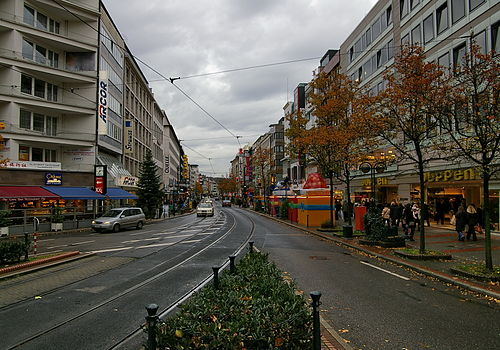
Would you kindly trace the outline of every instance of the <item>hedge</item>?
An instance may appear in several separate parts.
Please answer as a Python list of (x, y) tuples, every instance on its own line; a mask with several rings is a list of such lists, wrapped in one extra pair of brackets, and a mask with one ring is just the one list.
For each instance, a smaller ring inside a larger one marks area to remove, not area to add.
[(311, 313), (303, 297), (296, 294), (294, 285), (283, 280), (281, 271), (273, 264), (268, 261), (267, 255), (253, 252), (246, 255), (237, 266), (237, 272), (233, 274), (226, 272), (220, 278), (220, 287), (218, 291), (211, 285), (207, 286), (182, 305), (178, 314), (157, 326), (159, 349), (303, 349), (311, 347), (312, 331), (312, 318)]
[(13, 239), (8, 238), (0, 240), (0, 263), (4, 264), (7, 263), (12, 263), (21, 261), (21, 258), (24, 258), (26, 252), (29, 248), (30, 242), (26, 245), (24, 239)]

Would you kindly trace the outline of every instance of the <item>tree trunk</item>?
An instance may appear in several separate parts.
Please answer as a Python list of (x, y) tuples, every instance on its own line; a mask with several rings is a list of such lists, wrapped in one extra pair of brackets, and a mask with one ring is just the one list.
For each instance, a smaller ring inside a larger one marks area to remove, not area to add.
[[(346, 176), (345, 181), (346, 179), (346, 188), (347, 202), (347, 206), (348, 220), (347, 222), (350, 227), (352, 224), (352, 210), (350, 194), (350, 173), (348, 168), (346, 164), (345, 174)], [(344, 220), (346, 219), (345, 217)]]
[(329, 172), (330, 190), (330, 219), (331, 227), (334, 227), (334, 213), (333, 200), (334, 196), (333, 185), (333, 172), (331, 171)]
[(423, 214), (422, 216), (425, 200), (424, 196), (425, 192), (424, 169), (422, 151), (419, 144), (415, 142), (415, 150), (417, 154), (418, 160), (418, 167), (420, 190), (420, 211), (419, 224), (420, 242), (419, 253), (424, 255), (425, 251), (425, 234), (424, 221)]
[(483, 208), (485, 231), (485, 264), (487, 269), (491, 271), (493, 270), (492, 256), (491, 245), (491, 235), (490, 212), (489, 189), (489, 183), (491, 175), (487, 166), (483, 166)]

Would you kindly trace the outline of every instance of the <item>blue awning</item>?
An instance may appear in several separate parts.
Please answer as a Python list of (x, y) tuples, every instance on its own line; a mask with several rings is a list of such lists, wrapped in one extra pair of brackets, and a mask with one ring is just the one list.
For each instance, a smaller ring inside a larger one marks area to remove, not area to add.
[(106, 197), (93, 191), (88, 188), (84, 187), (55, 187), (43, 186), (43, 188), (65, 199), (70, 200), (90, 200), (97, 199), (104, 200)]
[(120, 188), (108, 188), (105, 196), (109, 198), (110, 199), (135, 199), (139, 198), (137, 196), (126, 191)]

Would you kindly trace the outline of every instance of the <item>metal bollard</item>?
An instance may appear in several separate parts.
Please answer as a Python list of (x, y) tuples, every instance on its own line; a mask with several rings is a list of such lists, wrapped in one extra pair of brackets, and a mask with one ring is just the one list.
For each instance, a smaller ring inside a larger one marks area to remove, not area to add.
[(218, 274), (220, 267), (216, 266), (213, 266), (212, 268), (213, 272), (214, 286), (215, 289), (219, 289), (219, 278)]
[(320, 318), (319, 311), (321, 292), (317, 291), (314, 291), (310, 293), (312, 300), (311, 306), (313, 307), (313, 350), (321, 350), (321, 343), (320, 322)]
[(158, 305), (156, 304), (150, 304), (145, 307), (149, 315), (145, 317), (146, 319), (147, 331), (148, 335), (147, 344), (147, 350), (156, 350), (157, 346), (156, 331), (156, 325), (158, 318), (156, 315), (156, 313), (158, 309)]
[(230, 257), (229, 255), (230, 267), (230, 273), (234, 273), (236, 272), (235, 261), (236, 256), (235, 255), (231, 255)]
[(252, 252), (253, 252), (254, 248), (253, 250), (254, 241), (249, 241), (249, 251)]

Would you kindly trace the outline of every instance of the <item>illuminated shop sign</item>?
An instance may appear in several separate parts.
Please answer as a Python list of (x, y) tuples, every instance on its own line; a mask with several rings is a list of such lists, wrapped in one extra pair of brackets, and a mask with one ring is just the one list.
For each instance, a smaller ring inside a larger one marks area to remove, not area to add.
[(46, 173), (45, 176), (45, 185), (62, 185), (62, 174), (60, 173)]
[(125, 138), (124, 153), (128, 154), (133, 153), (134, 149), (133, 148), (133, 121), (131, 120), (125, 120), (125, 129), (124, 127), (125, 134)]
[(108, 102), (107, 104), (108, 96), (108, 80), (107, 71), (100, 71), (99, 74), (98, 100), (98, 134), (103, 135), (107, 135), (107, 120)]
[(459, 181), (478, 180), (480, 177), (473, 168), (467, 169), (446, 170), (434, 172), (424, 172), (424, 182), (446, 182)]

